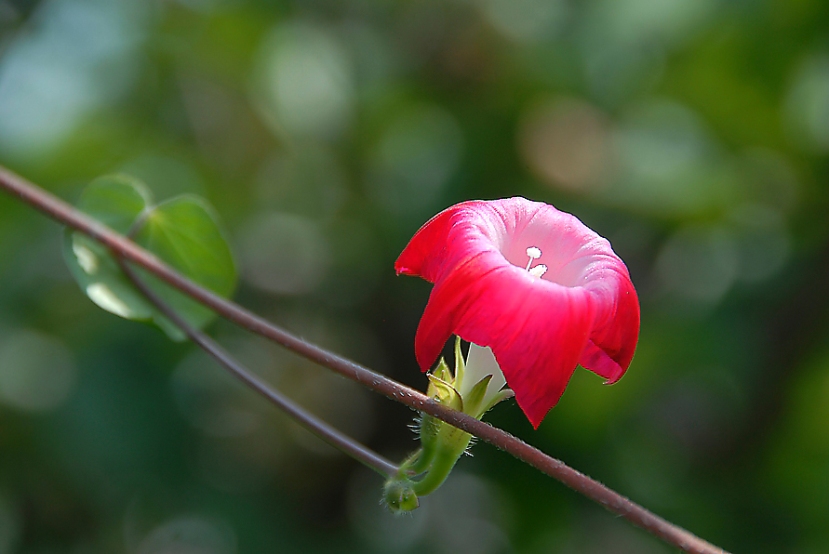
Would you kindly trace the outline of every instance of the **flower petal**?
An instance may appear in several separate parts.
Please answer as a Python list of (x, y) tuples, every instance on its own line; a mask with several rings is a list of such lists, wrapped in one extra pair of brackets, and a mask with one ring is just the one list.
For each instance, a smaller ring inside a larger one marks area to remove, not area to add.
[[(578, 362), (614, 383), (628, 368), (638, 336), (639, 306), (627, 269), (606, 241), (575, 218), (548, 205), (517, 198), (494, 201), (474, 201), (458, 204), (438, 214), (418, 231), (395, 263), (398, 274), (419, 275), (435, 284), (415, 337), (415, 357), (426, 372), (453, 333), (475, 344), (491, 348), (518, 403), (533, 425), (537, 427), (549, 409), (557, 403)], [(532, 263), (546, 266), (547, 272), (528, 272)]]
[(525, 280), (536, 279), (526, 272), (513, 266), (487, 264), (487, 257), (478, 255), (435, 284), (415, 338), (416, 356), (422, 368), (429, 368), (452, 332), (473, 343), (491, 348), (511, 389), (515, 392), (517, 402), (532, 424), (537, 427), (545, 415), (559, 400), (587, 343), (593, 317), (593, 308), (589, 293), (581, 289), (571, 289), (545, 281), (541, 287), (528, 285)]
[(605, 314), (596, 320), (602, 323), (596, 324), (587, 345), (579, 361), (582, 366), (605, 378), (605, 384), (612, 384), (621, 379), (632, 360), (638, 337), (640, 326), (640, 314), (638, 298), (635, 290), (625, 271), (625, 278), (619, 280), (621, 290), (614, 297), (608, 298), (605, 304)]
[(458, 249), (452, 248), (435, 248), (446, 240), (458, 217), (462, 217), (465, 208), (473, 209), (484, 207), (486, 203), (481, 201), (468, 201), (453, 206), (439, 213), (421, 227), (395, 262), (395, 270), (398, 275), (403, 274), (413, 276), (419, 276), (433, 284), (445, 269), (448, 256), (453, 256), (458, 253)]

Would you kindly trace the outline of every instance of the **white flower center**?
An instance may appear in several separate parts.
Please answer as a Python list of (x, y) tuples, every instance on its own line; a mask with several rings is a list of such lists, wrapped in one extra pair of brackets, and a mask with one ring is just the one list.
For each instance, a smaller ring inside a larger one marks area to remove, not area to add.
[(542, 253), (538, 247), (532, 246), (526, 249), (526, 253), (529, 258), (529, 260), (525, 269), (527, 271), (532, 275), (536, 277), (541, 278), (547, 270), (547, 266), (543, 264), (539, 264), (533, 267), (532, 266), (533, 262), (541, 257)]

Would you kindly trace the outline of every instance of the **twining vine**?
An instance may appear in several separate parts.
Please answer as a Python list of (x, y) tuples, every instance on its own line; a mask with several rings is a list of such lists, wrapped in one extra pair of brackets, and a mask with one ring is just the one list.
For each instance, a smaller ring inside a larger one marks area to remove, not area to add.
[[(189, 280), (159, 260), (156, 256), (60, 199), (0, 165), (0, 187), (54, 220), (87, 236), (109, 249), (117, 259), (133, 263), (219, 315), (312, 361), (414, 410), (427, 414), (473, 435), (552, 477), (669, 544), (686, 552), (697, 554), (721, 554), (725, 551), (651, 512), (595, 480), (581, 473), (503, 430), (441, 404), (425, 395), (358, 364), (297, 337), (226, 299)], [(385, 475), (395, 470), (397, 466), (367, 450), (365, 459), (353, 456)], [(241, 379), (279, 405), (268, 392), (270, 388), (247, 372)], [(188, 328), (180, 327), (192, 340), (206, 338), (201, 332), (187, 333)], [(330, 426), (313, 417), (315, 422), (330, 430)], [(174, 313), (168, 313), (167, 317), (173, 320)], [(162, 302), (157, 308), (164, 310)], [(284, 406), (294, 405), (289, 401)]]

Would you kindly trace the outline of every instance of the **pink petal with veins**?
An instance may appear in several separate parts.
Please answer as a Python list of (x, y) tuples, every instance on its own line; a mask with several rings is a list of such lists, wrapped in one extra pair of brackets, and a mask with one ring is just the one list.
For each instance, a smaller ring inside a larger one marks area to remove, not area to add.
[[(430, 220), (415, 235), (394, 264), (398, 274), (417, 275), (435, 284), (415, 337), (415, 355), (423, 371), (428, 371), (452, 333), (480, 346), (490, 346), (519, 405), (535, 428), (557, 403), (578, 363), (614, 383), (622, 376), (631, 362), (639, 331), (639, 303), (625, 265), (612, 250), (609, 243), (575, 218), (546, 204), (515, 198), (501, 200), (465, 202), (448, 208)], [(538, 248), (542, 254), (530, 265), (548, 267), (540, 278), (527, 271), (528, 247)]]

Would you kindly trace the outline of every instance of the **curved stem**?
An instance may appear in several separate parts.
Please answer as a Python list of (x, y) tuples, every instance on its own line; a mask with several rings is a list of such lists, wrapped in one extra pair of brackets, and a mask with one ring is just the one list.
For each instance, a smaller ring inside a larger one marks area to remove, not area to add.
[[(414, 475), (419, 475), (428, 470), (432, 462), (435, 451), (425, 452), (422, 449), (417, 452), (418, 454), (417, 458), (409, 465), (405, 469), (409, 471)], [(402, 465), (400, 469), (403, 469)]]
[(324, 441), (385, 477), (390, 477), (398, 472), (397, 466), (353, 439), (332, 427), (322, 420), (311, 414), (278, 391), (272, 388), (235, 359), (207, 335), (191, 326), (138, 277), (136, 273), (122, 259), (115, 257), (121, 269), (136, 288), (160, 311), (187, 335), (189, 339), (201, 348), (232, 374), (271, 402), (302, 426)]
[(415, 410), (431, 415), (482, 439), (600, 504), (610, 511), (683, 551), (696, 554), (721, 554), (725, 551), (660, 517), (618, 493), (504, 431), (440, 404), (421, 393), (297, 337), (187, 279), (162, 262), (155, 256), (51, 194), (0, 166), (0, 187), (57, 221), (75, 229), (100, 242), (124, 258), (133, 262), (220, 315), (309, 359)]
[(422, 479), (416, 481), (412, 481), (412, 490), (419, 496), (424, 496), (432, 493), (444, 482), (449, 475), (465, 449), (459, 452), (449, 449), (445, 449), (441, 448), (436, 451), (427, 472)]

